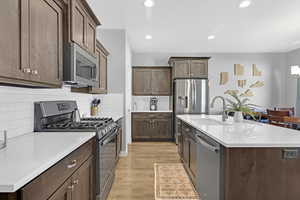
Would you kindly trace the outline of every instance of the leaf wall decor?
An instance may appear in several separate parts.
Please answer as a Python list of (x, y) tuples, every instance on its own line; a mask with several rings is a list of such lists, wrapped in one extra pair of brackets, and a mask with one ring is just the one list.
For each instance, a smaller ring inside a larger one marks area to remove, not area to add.
[(249, 89), (247, 90), (239, 96), (243, 97), (253, 97), (254, 96), (253, 92)]
[(250, 85), (250, 88), (259, 88), (264, 86), (264, 82), (260, 81), (255, 82), (254, 84)]
[(234, 73), (236, 76), (240, 76), (244, 75), (244, 66), (240, 64), (235, 64), (234, 67)]
[(229, 73), (227, 72), (220, 72), (220, 85), (225, 85), (229, 80)]
[(256, 64), (253, 64), (252, 67), (252, 75), (255, 76), (262, 76), (262, 71), (259, 70), (256, 66)]

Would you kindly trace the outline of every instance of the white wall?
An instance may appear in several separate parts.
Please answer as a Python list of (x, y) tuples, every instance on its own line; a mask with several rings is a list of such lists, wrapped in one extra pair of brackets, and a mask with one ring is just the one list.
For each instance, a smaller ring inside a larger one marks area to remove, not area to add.
[(125, 67), (126, 35), (125, 30), (121, 29), (98, 29), (97, 32), (97, 38), (104, 46), (109, 52), (110, 54), (108, 58), (108, 71), (107, 73), (109, 74), (108, 79), (108, 93), (124, 93), (125, 89)]
[(299, 65), (300, 67), (300, 49), (298, 49), (287, 53), (286, 56), (286, 61), (285, 76), (287, 77), (286, 80), (286, 88), (285, 92), (286, 100), (286, 105), (290, 107), (294, 107), (296, 105), (297, 87), (297, 78), (291, 76), (290, 73), (290, 66), (295, 65)]
[(124, 97), (125, 105), (124, 111), (125, 115), (125, 130), (126, 134), (123, 141), (123, 151), (126, 155), (128, 152), (128, 144), (132, 142), (131, 137), (131, 104), (132, 84), (132, 67), (131, 69), (132, 63), (132, 54), (129, 39), (126, 33), (126, 39), (125, 58), (125, 84), (125, 99)]
[[(277, 53), (248, 54), (230, 53), (220, 53), (216, 54), (212, 53), (202, 54), (189, 54), (167, 53), (133, 53), (133, 66), (146, 65), (168, 65), (168, 59), (172, 56), (207, 56), (212, 58), (209, 61), (210, 98), (217, 95), (224, 95), (224, 92), (228, 89), (238, 89), (237, 84), (237, 80), (247, 80), (247, 86), (248, 86), (258, 80), (264, 81), (266, 85), (262, 88), (257, 88), (252, 90), (256, 95), (252, 98), (252, 102), (261, 106), (265, 107), (282, 106), (285, 102), (285, 77), (282, 75), (285, 74), (285, 54)], [(234, 76), (234, 64), (241, 64), (245, 66), (245, 76), (240, 77), (238, 78)], [(219, 72), (230, 72), (230, 80), (226, 85), (222, 86), (219, 85)], [(252, 64), (256, 64), (258, 68), (263, 71), (263, 77), (255, 77), (251, 76)], [(241, 92), (246, 89), (240, 89)]]

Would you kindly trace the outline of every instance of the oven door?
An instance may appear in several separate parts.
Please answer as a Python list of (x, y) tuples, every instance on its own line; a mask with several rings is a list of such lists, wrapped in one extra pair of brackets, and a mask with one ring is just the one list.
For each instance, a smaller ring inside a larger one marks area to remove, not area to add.
[(111, 180), (113, 177), (116, 164), (117, 144), (118, 129), (115, 129), (114, 131), (105, 138), (104, 139), (99, 141), (99, 165), (100, 169), (98, 169), (100, 173), (100, 184), (99, 189), (100, 187), (100, 195), (103, 196), (103, 193), (107, 193), (110, 189), (107, 188), (107, 185), (111, 185), (109, 183), (114, 180)]

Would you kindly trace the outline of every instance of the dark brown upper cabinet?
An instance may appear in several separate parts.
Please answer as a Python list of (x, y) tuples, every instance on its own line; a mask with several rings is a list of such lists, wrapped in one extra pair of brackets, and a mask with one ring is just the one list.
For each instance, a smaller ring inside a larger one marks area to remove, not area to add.
[(169, 67), (133, 67), (133, 95), (145, 96), (146, 95), (153, 96), (151, 95), (158, 96), (168, 96), (172, 95), (171, 88), (171, 68)]
[(98, 62), (98, 69), (99, 73), (98, 77), (99, 83), (98, 87), (94, 87), (78, 88), (72, 88), (72, 92), (86, 93), (95, 94), (107, 94), (107, 66), (108, 62), (107, 61), (109, 54), (109, 53), (99, 41), (97, 39), (96, 51), (96, 55)]
[(169, 63), (173, 68), (173, 75), (172, 73), (173, 78), (207, 78), (208, 76), (208, 63), (209, 57), (172, 57), (169, 59)]
[(61, 0), (12, 0), (8, 1), (1, 1), (0, 6), (0, 24), (3, 27), (0, 31), (0, 36), (1, 46), (6, 48), (0, 48), (0, 82), (3, 83), (33, 86), (48, 87), (60, 87), (62, 82), (63, 52), (63, 20), (64, 12), (67, 8), (65, 3)]
[(71, 39), (71, 41), (72, 41), (76, 43), (91, 53), (94, 54), (96, 53), (96, 27), (101, 24), (100, 22), (94, 14), (86, 1), (87, 0), (69, 0), (71, 7), (70, 6), (71, 15), (70, 13), (71, 19), (70, 23), (71, 27), (70, 33)]
[(97, 41), (96, 51), (96, 55), (98, 60), (99, 74), (99, 84), (98, 93), (101, 94), (106, 94), (107, 92), (107, 75), (108, 57), (109, 53), (99, 41)]

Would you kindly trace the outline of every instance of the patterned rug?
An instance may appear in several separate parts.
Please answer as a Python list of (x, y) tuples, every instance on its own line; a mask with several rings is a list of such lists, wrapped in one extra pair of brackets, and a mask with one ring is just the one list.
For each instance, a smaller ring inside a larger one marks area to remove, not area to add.
[(154, 163), (155, 177), (155, 200), (200, 200), (200, 199), (183, 166), (181, 163), (168, 163), (162, 164)]

